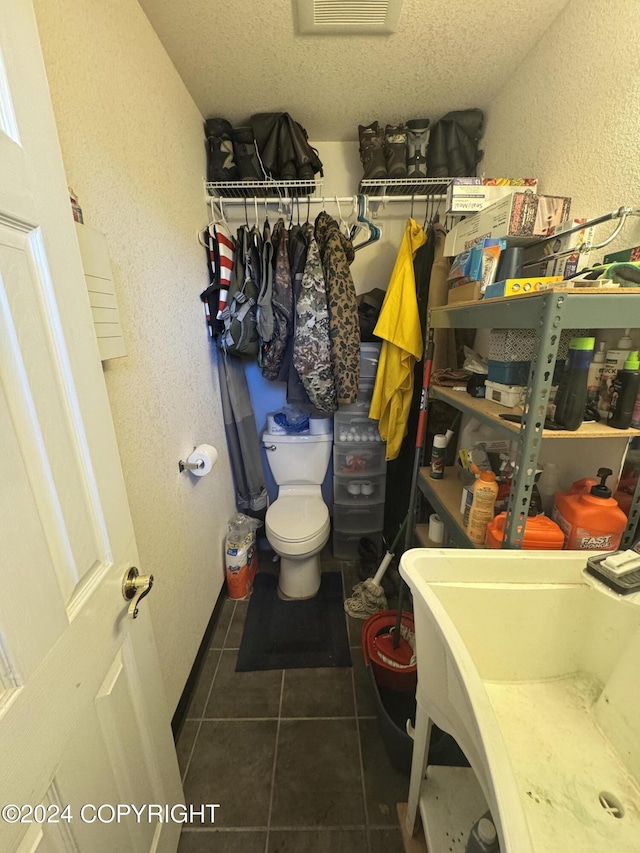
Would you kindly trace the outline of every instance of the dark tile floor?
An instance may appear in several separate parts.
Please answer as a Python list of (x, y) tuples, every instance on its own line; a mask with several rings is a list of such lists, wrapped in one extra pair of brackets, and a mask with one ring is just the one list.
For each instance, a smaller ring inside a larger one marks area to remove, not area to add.
[[(401, 853), (403, 849), (395, 805), (407, 799), (408, 779), (397, 772), (389, 762), (377, 729), (374, 699), (362, 658), (359, 620), (347, 619), (353, 665), (350, 669), (304, 669), (235, 673), (235, 668), (248, 602), (225, 600), (177, 745), (187, 803), (221, 803), (213, 827), (183, 830), (178, 853)], [(347, 596), (358, 579), (356, 564), (334, 560), (328, 550), (322, 557), (323, 570), (341, 571)]]

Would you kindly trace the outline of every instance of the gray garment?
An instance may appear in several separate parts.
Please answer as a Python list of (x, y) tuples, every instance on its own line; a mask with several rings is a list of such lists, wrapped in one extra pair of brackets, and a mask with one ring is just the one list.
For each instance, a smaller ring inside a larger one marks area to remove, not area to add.
[(301, 288), (296, 304), (296, 321), (293, 354), (293, 363), (298, 374), (313, 405), (322, 411), (331, 412), (337, 410), (337, 400), (334, 375), (331, 363), (331, 349), (328, 302), (318, 245), (315, 239), (313, 226), (309, 225), (307, 234), (308, 248)]
[(260, 289), (257, 301), (257, 322), (258, 332), (261, 343), (267, 343), (272, 340), (274, 329), (274, 320), (272, 304), (273, 272), (273, 245), (271, 239), (271, 229), (267, 218), (264, 224), (262, 240), (261, 265), (261, 276)]
[(268, 496), (266, 488), (259, 439), (248, 387), (243, 360), (237, 357), (228, 356), (220, 350), (217, 355), (220, 388), (228, 450), (236, 491), (236, 505), (238, 510), (255, 517), (263, 518), (268, 504)]
[(283, 361), (286, 345), (292, 329), (293, 313), (293, 293), (288, 250), (289, 236), (283, 220), (279, 219), (274, 230), (274, 237), (277, 242), (272, 301), (274, 320), (274, 332), (272, 340), (263, 353), (262, 362), (262, 376), (272, 381), (278, 380)]

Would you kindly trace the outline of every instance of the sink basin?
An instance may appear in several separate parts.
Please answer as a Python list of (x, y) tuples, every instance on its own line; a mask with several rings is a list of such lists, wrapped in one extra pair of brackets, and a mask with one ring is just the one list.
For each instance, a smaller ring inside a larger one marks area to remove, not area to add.
[(621, 597), (583, 571), (588, 554), (572, 552), (483, 552), (446, 549), (412, 549), (403, 555), (399, 570), (413, 592), (418, 672), (416, 735), (414, 746), (408, 822), (412, 823), (420, 799), (429, 796), (429, 771), (426, 780), (423, 740), (428, 738), (428, 719), (452, 735), (466, 753), (496, 825), (503, 853), (636, 853), (640, 850), (640, 595)]

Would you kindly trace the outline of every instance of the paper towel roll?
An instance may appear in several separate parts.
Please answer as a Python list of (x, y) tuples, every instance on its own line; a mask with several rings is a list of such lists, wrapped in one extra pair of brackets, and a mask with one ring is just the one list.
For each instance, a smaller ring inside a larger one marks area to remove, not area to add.
[(189, 463), (196, 464), (201, 461), (204, 464), (200, 467), (191, 471), (196, 476), (201, 477), (206, 475), (210, 472), (217, 462), (218, 458), (218, 452), (215, 447), (207, 444), (201, 444), (191, 453), (187, 460)]
[(442, 544), (444, 539), (444, 524), (437, 514), (432, 514), (429, 519), (429, 531), (428, 535), (430, 540), (435, 544)]

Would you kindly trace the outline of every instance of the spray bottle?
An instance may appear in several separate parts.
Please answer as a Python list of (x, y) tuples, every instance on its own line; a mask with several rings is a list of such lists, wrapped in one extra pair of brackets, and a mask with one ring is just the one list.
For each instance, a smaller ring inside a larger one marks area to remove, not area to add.
[(454, 433), (454, 430), (448, 429), (445, 434), (439, 434), (434, 436), (432, 451), (430, 477), (434, 479), (442, 479), (444, 475), (444, 464), (445, 452), (450, 440)]

